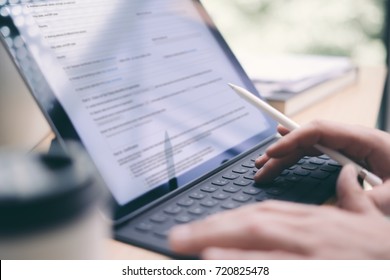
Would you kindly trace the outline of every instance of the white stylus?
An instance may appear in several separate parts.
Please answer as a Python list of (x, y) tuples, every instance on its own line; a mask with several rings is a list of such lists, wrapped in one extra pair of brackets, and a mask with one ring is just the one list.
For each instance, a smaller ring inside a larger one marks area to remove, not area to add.
[[(245, 89), (235, 85), (229, 84), (230, 87), (241, 97), (256, 107), (260, 109), (264, 112), (268, 114), (274, 119), (289, 130), (291, 131), (299, 128), (299, 125), (277, 110), (256, 96)], [(360, 177), (365, 180), (372, 186), (383, 184), (382, 179), (367, 170), (350, 159), (342, 154), (332, 149), (317, 144), (313, 146), (318, 150), (327, 155), (331, 158), (339, 163), (344, 166), (349, 164), (355, 167)]]

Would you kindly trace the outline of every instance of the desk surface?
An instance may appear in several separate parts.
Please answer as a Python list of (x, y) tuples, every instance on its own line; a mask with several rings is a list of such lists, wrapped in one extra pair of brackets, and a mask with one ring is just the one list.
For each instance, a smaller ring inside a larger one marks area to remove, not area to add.
[[(364, 67), (360, 69), (358, 81), (354, 84), (345, 89), (340, 92), (325, 99), (322, 102), (315, 104), (292, 117), (298, 123), (303, 124), (315, 119), (323, 119), (352, 124), (356, 124), (375, 128), (380, 107), (386, 74), (386, 69), (383, 67)], [(107, 252), (107, 258), (112, 259), (167, 259), (167, 257), (145, 250), (113, 240), (107, 240), (106, 248)], [(54, 135), (44, 138), (36, 149), (46, 150)]]
[(378, 115), (380, 108), (386, 75), (387, 72), (385, 67), (362, 67), (359, 69), (358, 82), (348, 87), (339, 93), (331, 96), (293, 116), (294, 120), (301, 124), (306, 123), (314, 119), (323, 119), (341, 122), (351, 124), (356, 124), (371, 127), (376, 127)]

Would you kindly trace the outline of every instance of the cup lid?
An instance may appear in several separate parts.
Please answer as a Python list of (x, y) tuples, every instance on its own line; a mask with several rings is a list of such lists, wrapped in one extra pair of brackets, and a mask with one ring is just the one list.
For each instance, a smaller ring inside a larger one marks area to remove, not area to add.
[(6, 234), (25, 233), (62, 224), (82, 214), (97, 198), (98, 189), (94, 187), (94, 175), (91, 171), (90, 165), (80, 153), (69, 156), (64, 154), (60, 155), (31, 154), (25, 155), (1, 151), (0, 157), (0, 234)]

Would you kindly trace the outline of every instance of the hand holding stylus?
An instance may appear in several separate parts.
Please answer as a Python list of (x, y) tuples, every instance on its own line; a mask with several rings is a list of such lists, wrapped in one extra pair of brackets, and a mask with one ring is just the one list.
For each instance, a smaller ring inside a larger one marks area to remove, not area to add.
[[(363, 191), (357, 179), (356, 164), (350, 164), (341, 170), (337, 185), (337, 197), (338, 207), (321, 207), (273, 200), (254, 204), (212, 216), (198, 222), (173, 229), (169, 237), (170, 244), (176, 252), (188, 254), (200, 254), (203, 259), (229, 259), (233, 260), (244, 259), (390, 259), (390, 246), (388, 239), (390, 224), (386, 215), (390, 215), (390, 134), (378, 130), (349, 125), (343, 125), (326, 121), (315, 121), (294, 131), (294, 126), (279, 126), (278, 130), (284, 137), (268, 148), (265, 154), (256, 161), (256, 166), (260, 169), (255, 179), (277, 176), (280, 171), (299, 160), (303, 155), (319, 155), (318, 145), (339, 152), (350, 161), (362, 163), (386, 181), (369, 191)], [(370, 176), (373, 185), (380, 183), (381, 179)], [(285, 116), (277, 120), (284, 125)], [(247, 98), (258, 106), (256, 99)], [(375, 240), (378, 242), (367, 242), (367, 240)]]
[[(290, 131), (292, 131), (300, 127), (299, 125), (262, 100), (243, 88), (231, 84), (228, 85), (239, 95), (247, 101), (269, 115)], [(319, 144), (313, 144), (314, 148), (327, 155), (344, 166), (347, 165), (352, 165), (356, 170), (359, 176), (363, 179), (367, 181), (370, 185), (374, 186), (383, 184), (382, 179), (377, 176), (361, 166), (349, 158), (337, 151)]]

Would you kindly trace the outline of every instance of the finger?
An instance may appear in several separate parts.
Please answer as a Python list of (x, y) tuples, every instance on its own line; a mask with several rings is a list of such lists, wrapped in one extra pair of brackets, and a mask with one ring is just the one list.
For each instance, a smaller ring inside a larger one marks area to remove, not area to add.
[(256, 168), (260, 169), (261, 168), (267, 163), (270, 158), (265, 154), (262, 155), (258, 158), (256, 159), (255, 164)]
[(372, 213), (374, 212), (379, 213), (375, 205), (361, 187), (357, 179), (357, 174), (356, 170), (352, 165), (348, 165), (343, 168), (339, 176), (337, 184), (337, 191), (338, 203), (339, 207), (351, 211), (361, 213)]
[(283, 158), (272, 158), (267, 161), (256, 173), (254, 177), (255, 182), (269, 181), (273, 180), (275, 177), (279, 176), (282, 171), (298, 162), (302, 157), (303, 156), (301, 151), (296, 151), (296, 153), (291, 154)]
[(213, 246), (229, 248), (233, 247), (243, 249), (260, 249), (264, 250), (277, 249), (281, 249), (296, 252), (304, 252), (307, 250), (306, 245), (307, 238), (302, 239), (302, 234), (306, 233), (299, 225), (295, 219), (298, 216), (310, 215), (314, 210), (312, 206), (296, 205), (293, 203), (280, 203), (264, 203), (264, 206), (255, 205), (213, 216), (205, 220), (187, 225), (174, 228), (171, 232), (169, 239), (172, 249), (178, 253), (196, 254), (208, 247)]
[(299, 148), (305, 150), (309, 153), (314, 153), (313, 145), (320, 144), (327, 147), (338, 150), (342, 150), (348, 155), (358, 160), (365, 160), (370, 154), (371, 149), (367, 148), (376, 147), (381, 150), (383, 149), (374, 141), (379, 137), (373, 137), (374, 131), (360, 127), (343, 125), (331, 122), (320, 121), (316, 121), (291, 132), (275, 144), (270, 147), (267, 151), (268, 156), (273, 157), (282, 157), (294, 150)]
[(268, 148), (263, 156), (257, 159), (255, 163), (256, 167), (260, 169), (255, 176), (255, 180), (259, 182), (262, 181), (268, 181), (276, 177), (284, 169), (292, 165), (305, 155), (318, 155), (322, 154), (313, 147), (320, 138), (318, 130), (314, 129), (316, 125), (312, 125), (307, 128), (301, 128), (290, 133), (287, 129), (282, 126), (278, 126), (278, 131), (283, 135), (287, 135)]
[(241, 213), (236, 213), (239, 215), (244, 215), (248, 213), (252, 213), (256, 212), (260, 215), (264, 215), (266, 213), (275, 213), (283, 215), (287, 215), (293, 218), (301, 217), (311, 215), (313, 212), (318, 211), (318, 207), (314, 205), (309, 205), (284, 201), (271, 200), (260, 203), (240, 208), (244, 211)]
[[(205, 248), (212, 246), (227, 247), (232, 239), (238, 240), (242, 232), (238, 231), (238, 228), (242, 228), (244, 218), (240, 219), (238, 215), (242, 215), (246, 219), (248, 217), (243, 209), (238, 209), (236, 210), (214, 215), (204, 220), (181, 226), (178, 226), (172, 229), (169, 235), (169, 242), (173, 250), (180, 253), (196, 254)], [(235, 245), (238, 247), (247, 246), (248, 240), (243, 239), (240, 245)], [(236, 221), (233, 223), (230, 221)]]
[[(286, 218), (280, 219), (275, 215), (267, 215), (267, 218), (252, 218), (252, 223), (241, 223), (235, 219), (233, 224), (232, 219), (221, 220), (224, 224), (219, 223), (216, 225), (209, 225), (205, 224), (180, 226), (172, 230), (169, 239), (172, 249), (178, 253), (187, 254), (198, 254), (204, 249), (212, 246), (226, 248), (270, 250), (276, 249), (300, 253), (306, 253), (309, 249), (306, 242), (308, 238), (302, 239), (302, 235), (305, 235), (303, 230), (296, 230), (296, 226), (293, 222), (291, 218), (287, 219)], [(227, 227), (223, 225), (229, 223), (233, 225)]]
[(290, 130), (289, 130), (283, 126), (281, 125), (280, 124), (277, 128), (278, 133), (282, 135), (283, 136), (288, 135), (286, 134), (290, 133)]
[[(265, 154), (256, 159), (255, 164), (257, 168), (261, 168), (270, 158), (266, 153)], [(283, 126), (282, 125), (278, 125), (277, 129), (280, 135), (284, 136), (290, 133), (290, 130), (289, 130)]]
[(208, 248), (201, 253), (201, 258), (207, 260), (293, 260), (306, 259), (305, 256), (288, 252), (280, 251), (261, 251), (243, 250), (235, 249), (213, 248)]
[(384, 214), (386, 215), (390, 215), (390, 180), (388, 180), (384, 185), (378, 186), (377, 186), (373, 189), (369, 191), (367, 191), (367, 194), (375, 204), (380, 211)]

